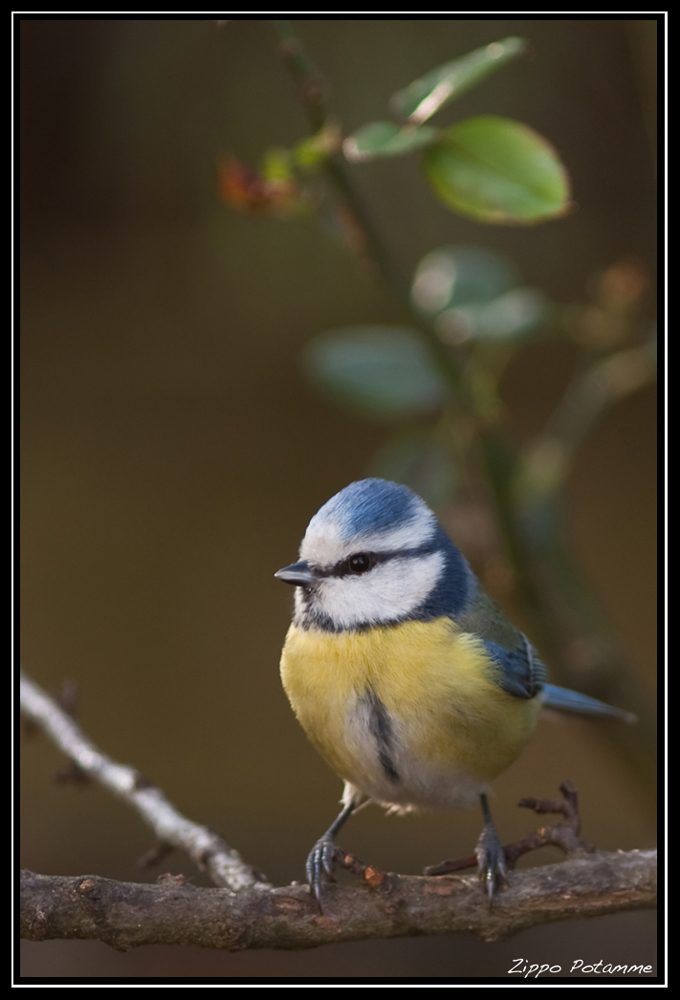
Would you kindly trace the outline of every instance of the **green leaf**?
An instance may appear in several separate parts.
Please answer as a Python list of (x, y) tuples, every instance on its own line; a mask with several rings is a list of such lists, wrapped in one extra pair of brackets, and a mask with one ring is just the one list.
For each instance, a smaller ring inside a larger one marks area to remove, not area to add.
[(435, 329), (444, 342), (454, 344), (473, 339), (487, 343), (516, 341), (528, 336), (547, 320), (550, 310), (549, 300), (540, 290), (529, 288), (515, 288), (487, 303), (471, 303), (465, 306), (445, 309), (435, 320)]
[(390, 108), (397, 116), (418, 124), (424, 122), (443, 106), (457, 98), (525, 50), (527, 41), (518, 37), (510, 37), (501, 41), (491, 43), (468, 54), (434, 69), (402, 90), (394, 94), (390, 101)]
[(570, 209), (568, 175), (555, 150), (545, 139), (526, 125), (497, 116), (483, 116), (465, 120), (449, 128), (424, 152), (424, 163), (427, 177), (438, 197), (454, 211), (482, 222), (528, 224), (563, 215)]
[(415, 491), (435, 510), (441, 509), (452, 497), (459, 478), (451, 454), (428, 431), (399, 434), (390, 440), (374, 457), (368, 469), (369, 475), (402, 483)]
[(404, 155), (431, 143), (438, 137), (440, 131), (430, 126), (419, 128), (412, 125), (400, 126), (388, 121), (367, 123), (343, 142), (343, 150), (348, 160), (355, 162), (382, 157), (391, 157)]
[(409, 418), (419, 414), (430, 412), (440, 406), (447, 396), (448, 387), (432, 362), (428, 352), (417, 332), (409, 328), (373, 325), (339, 329), (320, 334), (307, 344), (303, 352), (303, 367), (311, 381), (336, 401), (362, 414), (386, 420)]
[(426, 255), (417, 266), (412, 286), (412, 297), (415, 304), (421, 311), (430, 314), (438, 314), (443, 310), (490, 302), (514, 288), (519, 283), (519, 276), (508, 258), (478, 247), (451, 246), (436, 250)]
[(478, 247), (450, 246), (428, 253), (420, 262), (416, 270), (411, 291), (413, 302), (420, 311), (434, 317), (435, 330), (445, 343), (455, 344), (474, 339), (487, 342), (517, 340), (529, 334), (546, 321), (550, 308), (548, 298), (538, 290), (519, 286), (519, 276), (513, 264), (502, 255)]

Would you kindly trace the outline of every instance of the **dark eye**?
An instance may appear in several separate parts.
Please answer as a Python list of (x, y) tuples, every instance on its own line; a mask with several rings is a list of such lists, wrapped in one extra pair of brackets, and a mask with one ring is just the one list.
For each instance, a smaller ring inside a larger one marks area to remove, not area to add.
[(350, 557), (347, 561), (347, 565), (350, 572), (356, 574), (364, 573), (370, 569), (373, 564), (371, 556), (365, 553), (360, 553)]

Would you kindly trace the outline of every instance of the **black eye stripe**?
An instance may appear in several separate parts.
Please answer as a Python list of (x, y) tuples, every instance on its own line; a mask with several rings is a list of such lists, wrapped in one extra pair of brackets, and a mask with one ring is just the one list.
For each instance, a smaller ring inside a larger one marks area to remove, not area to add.
[[(380, 564), (392, 560), (430, 554), (438, 549), (437, 544), (427, 543), (416, 548), (375, 552), (360, 552), (352, 553), (347, 559), (343, 560), (327, 570), (319, 571), (319, 576), (330, 577), (359, 576)], [(350, 565), (353, 560), (362, 558), (369, 559), (369, 564), (364, 568), (354, 568)]]

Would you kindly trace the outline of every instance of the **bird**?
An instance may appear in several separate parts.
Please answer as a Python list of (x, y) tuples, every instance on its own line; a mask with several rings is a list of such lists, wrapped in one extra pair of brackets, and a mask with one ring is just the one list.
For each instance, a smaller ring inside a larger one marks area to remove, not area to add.
[(294, 614), (279, 661), (282, 684), (294, 712), (314, 747), (344, 782), (340, 813), (308, 854), (305, 873), (320, 907), (323, 884), (334, 879), (335, 838), (350, 815), (370, 800), (395, 813), (481, 804), (483, 827), (475, 850), (479, 875), (489, 900), (508, 883), (504, 852), (489, 808), (490, 783), (514, 762), (531, 735), (542, 708), (630, 721), (635, 717), (591, 697), (546, 683), (546, 669), (532, 645), (490, 598), (427, 504), (406, 485), (371, 477), (350, 483), (325, 503), (309, 521), (296, 562), (277, 571), (274, 577), (295, 587)]

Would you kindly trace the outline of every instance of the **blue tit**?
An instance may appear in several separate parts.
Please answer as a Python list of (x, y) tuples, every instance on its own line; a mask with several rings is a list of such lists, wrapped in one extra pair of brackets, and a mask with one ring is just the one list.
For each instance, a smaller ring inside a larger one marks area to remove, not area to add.
[(504, 853), (487, 805), (490, 783), (514, 761), (532, 733), (542, 706), (597, 716), (629, 718), (628, 714), (583, 695), (545, 683), (546, 670), (526, 637), (508, 621), (481, 586), (459, 550), (452, 543), (425, 502), (406, 486), (374, 478), (352, 483), (334, 496), (312, 517), (301, 544), (299, 561), (278, 571), (274, 576), (296, 587), (294, 616), (281, 656), (281, 678), (291, 706), (313, 745), (345, 783), (340, 814), (310, 852), (305, 871), (319, 902), (323, 878), (333, 879), (334, 838), (350, 814), (369, 799), (398, 813), (421, 808), (457, 808), (480, 802), (485, 823), (476, 848), (480, 874), (490, 898), (506, 880)]

